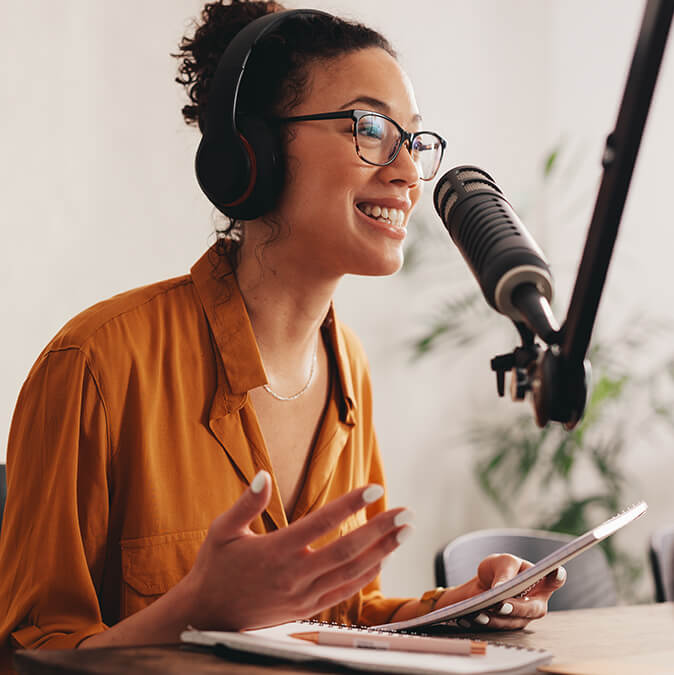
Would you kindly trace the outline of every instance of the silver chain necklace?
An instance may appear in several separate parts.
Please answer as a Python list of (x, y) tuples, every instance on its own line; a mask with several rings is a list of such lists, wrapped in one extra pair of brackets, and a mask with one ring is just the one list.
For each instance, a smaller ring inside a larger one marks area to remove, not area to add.
[(313, 381), (315, 373), (317, 360), (317, 354), (318, 342), (312, 358), (311, 369), (307, 381), (301, 389), (295, 394), (288, 396), (281, 395), (273, 391), (269, 384), (264, 384), (263, 386), (264, 390), (276, 399), (282, 401), (290, 401), (295, 400), (302, 396), (309, 388)]

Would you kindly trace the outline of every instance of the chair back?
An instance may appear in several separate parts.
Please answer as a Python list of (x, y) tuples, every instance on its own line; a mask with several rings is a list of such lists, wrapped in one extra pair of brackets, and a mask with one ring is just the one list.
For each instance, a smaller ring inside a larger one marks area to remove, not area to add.
[[(445, 546), (436, 556), (435, 562), (436, 582), (442, 586), (452, 586), (461, 584), (475, 576), (479, 564), (486, 556), (496, 553), (509, 553), (536, 563), (573, 538), (572, 536), (554, 532), (526, 529), (491, 529), (477, 531), (462, 535)], [(565, 585), (551, 596), (548, 606), (549, 611), (611, 606), (618, 604), (614, 577), (603, 550), (597, 545), (564, 565), (568, 573)]]
[(674, 524), (656, 530), (650, 538), (650, 560), (655, 584), (656, 602), (674, 602)]

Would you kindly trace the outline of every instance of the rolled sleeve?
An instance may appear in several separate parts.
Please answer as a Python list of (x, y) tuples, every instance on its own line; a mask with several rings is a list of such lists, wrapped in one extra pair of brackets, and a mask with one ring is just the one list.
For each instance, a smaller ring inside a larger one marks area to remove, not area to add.
[(65, 348), (44, 353), (31, 371), (20, 393), (11, 426), (8, 447), (8, 491), (0, 545), (0, 645), (0, 663), (9, 663), (12, 648), (74, 648), (85, 638), (105, 630), (98, 598), (105, 560), (109, 512), (108, 488), (109, 446), (105, 407), (96, 381), (82, 352), (76, 348)]
[(72, 649), (77, 648), (80, 643), (86, 639), (107, 629), (106, 625), (102, 623), (88, 625), (85, 629), (70, 633), (61, 633), (57, 631), (46, 632), (42, 629), (36, 626), (27, 626), (11, 633), (10, 635), (12, 647), (25, 649), (36, 648), (63, 649)]

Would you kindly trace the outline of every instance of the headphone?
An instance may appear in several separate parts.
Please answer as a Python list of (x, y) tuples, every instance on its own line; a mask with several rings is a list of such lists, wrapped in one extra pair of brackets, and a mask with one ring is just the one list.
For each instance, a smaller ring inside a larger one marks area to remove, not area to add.
[(239, 91), (249, 57), (260, 39), (276, 29), (289, 18), (300, 16), (324, 16), (332, 18), (330, 14), (316, 10), (288, 10), (265, 15), (254, 20), (238, 32), (222, 54), (211, 85), (203, 135), (196, 154), (195, 169), (199, 186), (211, 202), (230, 219), (249, 220), (259, 217), (273, 208), (283, 187), (283, 160), (281, 140), (277, 130), (272, 128), (268, 121), (259, 116), (240, 115), (237, 107)]

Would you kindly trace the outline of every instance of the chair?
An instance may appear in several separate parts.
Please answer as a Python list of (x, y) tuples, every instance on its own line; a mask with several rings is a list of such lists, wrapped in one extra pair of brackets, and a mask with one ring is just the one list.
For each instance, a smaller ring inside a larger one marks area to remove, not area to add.
[[(574, 537), (560, 533), (525, 529), (493, 529), (476, 531), (458, 537), (437, 553), (435, 560), (436, 581), (441, 587), (458, 585), (474, 577), (481, 560), (493, 553), (510, 553), (535, 563)], [(549, 611), (612, 606), (617, 605), (617, 595), (614, 577), (603, 550), (595, 546), (564, 565), (568, 573), (565, 585), (551, 596), (548, 606)]]
[(655, 585), (657, 602), (669, 602), (674, 601), (674, 526), (669, 525), (656, 530), (650, 538), (650, 559)]
[(1, 530), (3, 516), (7, 490), (6, 483), (6, 464), (0, 464), (0, 528)]

